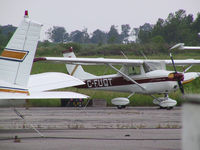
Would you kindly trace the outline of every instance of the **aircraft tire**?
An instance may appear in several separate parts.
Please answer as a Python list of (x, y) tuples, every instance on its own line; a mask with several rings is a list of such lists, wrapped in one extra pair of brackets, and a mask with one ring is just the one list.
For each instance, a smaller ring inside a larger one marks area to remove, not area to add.
[(160, 106), (160, 109), (164, 109), (169, 110), (173, 109), (175, 107), (164, 107)]
[(164, 107), (160, 106), (159, 109), (166, 109), (166, 107)]
[(173, 109), (173, 107), (168, 107), (165, 109), (169, 110)]
[(124, 105), (118, 105), (117, 108), (119, 109), (123, 109), (127, 107)]

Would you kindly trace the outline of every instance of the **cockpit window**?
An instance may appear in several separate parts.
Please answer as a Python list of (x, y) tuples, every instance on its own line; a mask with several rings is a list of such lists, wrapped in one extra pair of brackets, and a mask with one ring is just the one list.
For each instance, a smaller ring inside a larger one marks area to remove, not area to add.
[(144, 62), (143, 65), (144, 70), (146, 73), (151, 71), (158, 70), (166, 70), (166, 66), (164, 61), (159, 61), (161, 62)]

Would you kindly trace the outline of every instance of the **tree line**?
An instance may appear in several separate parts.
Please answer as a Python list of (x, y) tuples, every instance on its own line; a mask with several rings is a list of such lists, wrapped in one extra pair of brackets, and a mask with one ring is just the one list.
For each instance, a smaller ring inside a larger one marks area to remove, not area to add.
[(109, 32), (105, 32), (98, 29), (93, 32), (91, 36), (89, 34), (87, 31), (87, 28), (84, 28), (82, 31), (78, 30), (73, 31), (70, 33), (67, 32), (64, 27), (54, 26), (51, 28), (46, 32), (49, 38), (52, 42), (59, 43), (66, 43), (70, 42), (83, 43), (103, 44), (112, 44), (126, 43), (128, 42), (127, 38), (130, 36), (129, 33), (131, 28), (130, 25), (126, 24), (122, 25), (121, 26), (121, 33), (119, 33), (115, 25), (112, 25), (110, 28)]
[(147, 43), (156, 43), (160, 44), (167, 43), (169, 44), (182, 42), (191, 45), (195, 45), (200, 44), (200, 37), (197, 36), (200, 31), (200, 13), (198, 13), (196, 19), (194, 19), (192, 14), (187, 15), (185, 10), (181, 9), (174, 13), (170, 13), (166, 19), (158, 19), (155, 25), (149, 24), (151, 23), (146, 23), (138, 28), (133, 28), (131, 32), (131, 26), (128, 24), (121, 25), (121, 32), (120, 34), (115, 25), (111, 26), (108, 32), (101, 31), (100, 29), (95, 30), (90, 36), (86, 28), (81, 31), (79, 30), (72, 31), (72, 32), (68, 34), (64, 27), (55, 26), (49, 29), (47, 33), (49, 37), (53, 42), (58, 43), (66, 43), (70, 42), (83, 43), (106, 44), (117, 44), (128, 43), (133, 42), (129, 40), (129, 36), (135, 36), (135, 40), (134, 42), (144, 44)]
[[(59, 49), (66, 49), (70, 46), (75, 47), (77, 51), (84, 55), (101, 54), (106, 55), (110, 54), (112, 55), (116, 55), (120, 54), (121, 49), (122, 50), (132, 54), (132, 53), (140, 55), (141, 51), (147, 54), (156, 54), (157, 52), (166, 53), (169, 48), (173, 45), (177, 43), (184, 43), (187, 45), (200, 45), (200, 37), (197, 35), (200, 31), (200, 12), (194, 20), (193, 14), (186, 14), (186, 10), (180, 9), (174, 13), (170, 13), (166, 19), (159, 18), (155, 24), (146, 23), (138, 28), (131, 28), (129, 24), (124, 24), (120, 26), (121, 28), (120, 33), (115, 25), (111, 26), (108, 32), (103, 31), (97, 28), (93, 33), (89, 34), (86, 27), (82, 30), (76, 30), (68, 33), (64, 27), (54, 26), (47, 31), (48, 36), (51, 41), (44, 41), (39, 43), (39, 50), (37, 53), (44, 55), (49, 52), (49, 55), (59, 54), (61, 52), (55, 51)], [(10, 24), (6, 26), (0, 26), (0, 49), (2, 50), (6, 45), (16, 28)], [(134, 41), (129, 40), (130, 36), (135, 37)]]
[(145, 23), (144, 25), (139, 27), (137, 30), (137, 39), (139, 43), (148, 43), (152, 42), (157, 43), (169, 43), (167, 44), (176, 43), (181, 43), (179, 42), (185, 43), (188, 45), (199, 45), (200, 43), (200, 37), (198, 33), (200, 33), (200, 13), (198, 13), (196, 18), (195, 21), (192, 14), (187, 15), (185, 10), (180, 9), (174, 13), (170, 13), (167, 18), (166, 20), (159, 18), (156, 24), (154, 25), (150, 25), (149, 23)]

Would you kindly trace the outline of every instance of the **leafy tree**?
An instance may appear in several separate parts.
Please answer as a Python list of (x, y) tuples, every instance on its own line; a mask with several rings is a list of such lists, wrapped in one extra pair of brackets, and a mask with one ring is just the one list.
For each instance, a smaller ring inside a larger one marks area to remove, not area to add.
[(83, 43), (89, 43), (89, 34), (87, 33), (87, 29), (86, 28), (81, 31), (77, 30), (76, 30), (70, 33), (70, 37), (69, 38), (72, 42)]
[(6, 36), (9, 34), (11, 34), (11, 37), (13, 33), (14, 33), (16, 29), (17, 28), (11, 25), (6, 25), (4, 26), (0, 26), (1, 31), (0, 34), (2, 34)]
[(0, 26), (0, 50), (2, 50), (6, 45), (12, 36), (14, 32), (16, 29), (17, 28), (11, 25), (6, 25), (4, 26)]
[(54, 26), (52, 27), (54, 28), (50, 28), (47, 32), (48, 35), (51, 40), (56, 43), (60, 43), (67, 42), (69, 38), (69, 35), (66, 31), (64, 27)]
[(165, 21), (163, 19), (159, 18), (156, 24), (156, 26), (155, 24), (152, 30), (152, 35), (150, 36), (158, 36), (156, 35), (164, 36), (165, 32), (164, 34), (164, 29), (163, 31)]
[(146, 23), (142, 26), (140, 26), (138, 36), (139, 42), (144, 43), (146, 43), (150, 41), (152, 29), (152, 25), (148, 24), (150, 23)]
[(121, 25), (121, 31), (122, 29), (121, 33), (120, 37), (121, 35), (121, 41), (126, 42), (124, 43), (128, 43), (128, 39), (130, 30), (131, 28), (129, 24), (124, 24), (126, 25)]
[(110, 30), (107, 35), (108, 39), (108, 43), (112, 44), (115, 43), (121, 43), (121, 41), (120, 34), (119, 34), (117, 29), (116, 29), (114, 25), (113, 24), (110, 28)]
[(162, 36), (158, 35), (154, 37), (153, 37), (151, 41), (154, 43), (159, 44), (164, 44), (165, 42)]
[(192, 29), (196, 32), (200, 32), (200, 11), (197, 15), (197, 17), (193, 23), (192, 24)]
[(162, 20), (164, 19), (158, 19), (157, 23), (153, 26), (148, 25), (150, 24), (145, 24), (142, 26), (140, 26), (139, 31), (138, 38), (141, 43), (147, 43), (155, 41), (164, 41), (170, 44), (171, 43), (177, 43), (181, 42), (191, 45), (197, 44), (199, 40), (197, 34), (200, 30), (200, 15), (198, 15), (196, 20), (194, 22), (193, 19), (193, 15), (189, 14), (190, 15), (187, 15), (185, 10), (181, 9), (174, 13), (170, 13), (167, 18), (168, 19)]
[(181, 33), (182, 32), (185, 25), (186, 25), (184, 21), (184, 20), (186, 16), (186, 12), (184, 10), (180, 10), (176, 12), (174, 13), (176, 14), (171, 13), (169, 14), (167, 19), (166, 19), (164, 28), (163, 29), (165, 32), (165, 40), (169, 43), (175, 42), (179, 42), (183, 41)]
[(138, 43), (139, 43), (139, 38), (138, 37), (140, 29), (138, 28), (133, 28), (130, 34), (130, 36), (135, 37), (135, 42)]
[(107, 34), (104, 32), (98, 29), (94, 31), (90, 40), (92, 42), (90, 43), (101, 44), (99, 45), (107, 43)]
[(197, 16), (196, 20), (193, 22), (191, 26), (193, 27), (191, 27), (194, 33), (194, 38), (193, 36), (195, 43), (193, 44), (200, 45), (200, 34), (199, 36), (200, 30), (200, 13), (198, 13)]
[(82, 31), (82, 32), (84, 43), (89, 43), (90, 39), (90, 37), (87, 31), (87, 28), (84, 28)]

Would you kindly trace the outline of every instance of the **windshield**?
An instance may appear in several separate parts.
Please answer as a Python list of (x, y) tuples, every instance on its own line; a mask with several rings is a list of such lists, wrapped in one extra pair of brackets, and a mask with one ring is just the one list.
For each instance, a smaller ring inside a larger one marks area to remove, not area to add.
[(161, 62), (144, 62), (143, 65), (144, 70), (146, 73), (151, 71), (158, 70), (166, 70), (166, 66), (164, 61), (159, 61)]

